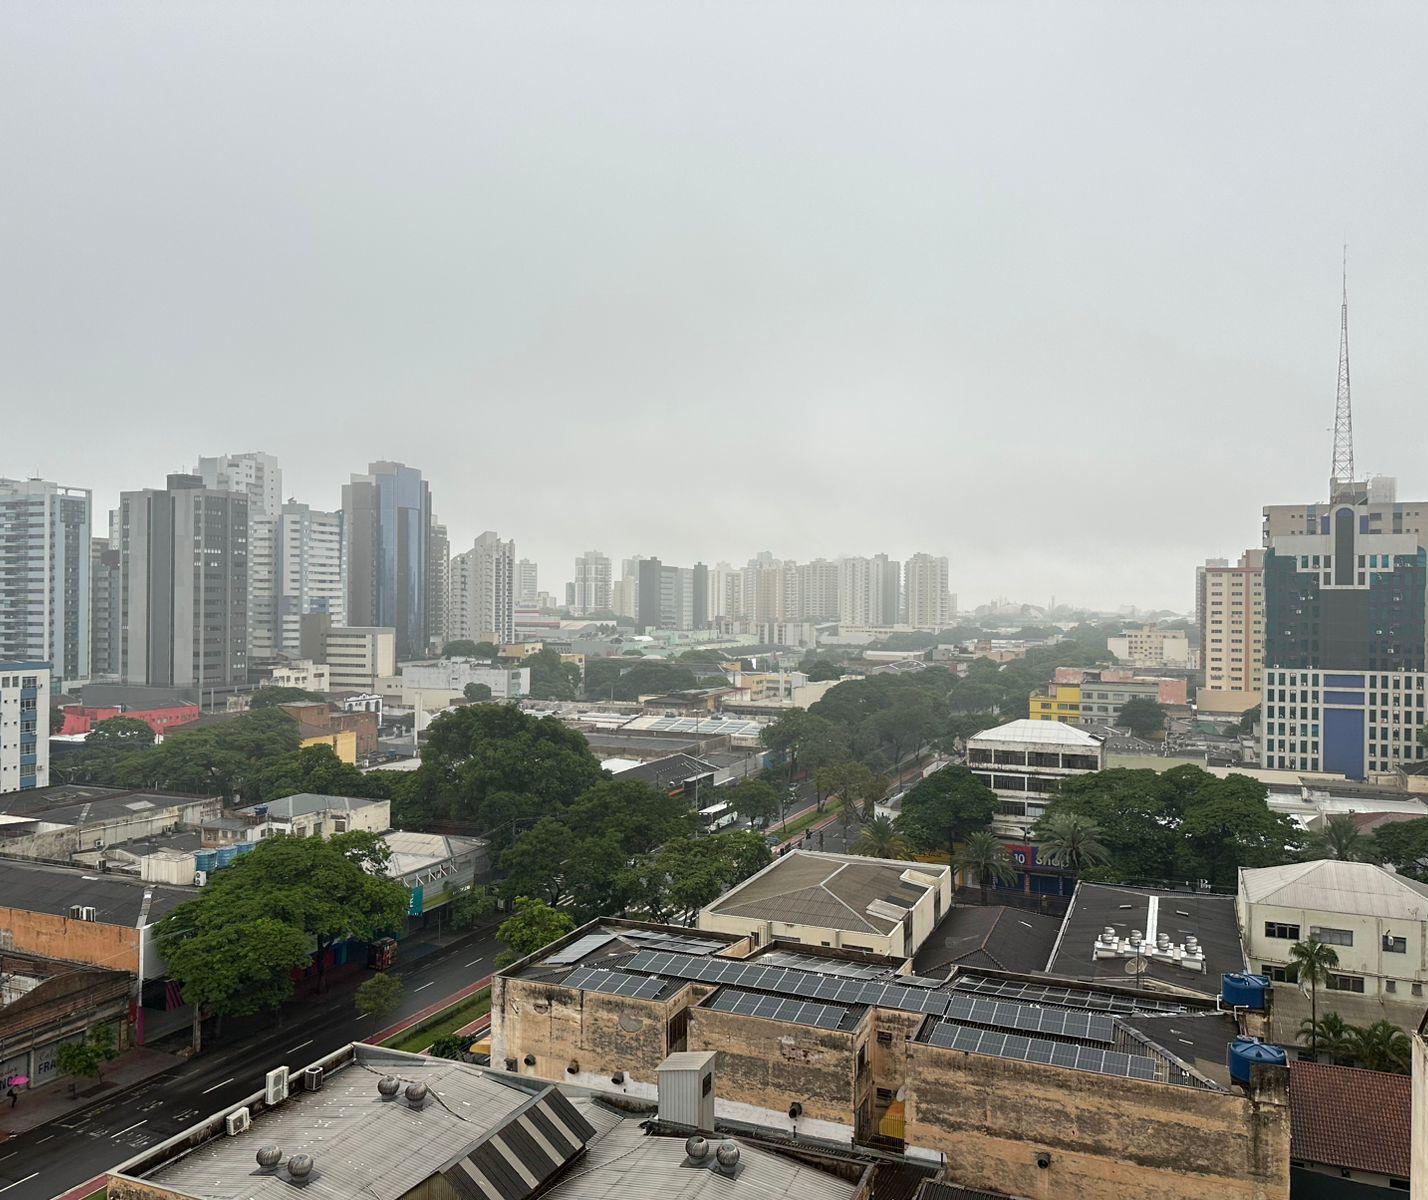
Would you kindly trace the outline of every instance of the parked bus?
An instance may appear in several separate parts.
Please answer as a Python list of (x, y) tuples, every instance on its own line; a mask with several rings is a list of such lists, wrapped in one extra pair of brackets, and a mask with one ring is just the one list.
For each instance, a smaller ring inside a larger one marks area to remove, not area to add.
[(707, 832), (711, 833), (727, 827), (737, 822), (737, 814), (730, 803), (726, 801), (701, 810), (699, 814)]

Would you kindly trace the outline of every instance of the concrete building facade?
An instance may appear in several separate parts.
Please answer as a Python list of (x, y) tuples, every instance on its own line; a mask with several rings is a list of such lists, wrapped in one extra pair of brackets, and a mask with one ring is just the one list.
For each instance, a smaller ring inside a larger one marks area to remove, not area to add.
[(1024, 839), (1041, 816), (1065, 779), (1095, 772), (1105, 768), (1104, 740), (1093, 734), (1054, 720), (1017, 720), (975, 735), (967, 740), (967, 763), (976, 778), (998, 795), (999, 809), (993, 827), (1003, 834)]
[(432, 507), (429, 488), (420, 471), (397, 462), (371, 462), (366, 475), (353, 475), (342, 491), (344, 555), (347, 574), (347, 620), (355, 627), (388, 627), (396, 632), (396, 652), (399, 659), (419, 658), (427, 652), (429, 636), (430, 543), (432, 523)]
[(1197, 696), (1197, 705), (1202, 711), (1232, 713), (1245, 711), (1261, 702), (1264, 661), (1264, 550), (1247, 550), (1233, 567), (1224, 560), (1209, 561), (1197, 571), (1197, 610), (1201, 639), (1201, 661), (1205, 681)]
[(275, 651), (278, 620), (278, 559), (277, 524), (282, 507), (282, 476), (276, 457), (262, 452), (247, 452), (214, 457), (201, 457), (193, 472), (209, 490), (242, 493), (248, 500), (247, 576), (248, 662), (271, 659)]
[(274, 568), (273, 650), (288, 657), (301, 653), (301, 621), (304, 614), (319, 613), (327, 615), (335, 626), (346, 626), (346, 588), (343, 565), (342, 513), (315, 510), (302, 503), (292, 502), (282, 505), (275, 527)]
[(588, 550), (575, 560), (572, 602), (572, 611), (578, 615), (611, 611), (612, 564), (609, 557), (597, 550)]
[(451, 585), (448, 623), (450, 640), (490, 641), (498, 645), (513, 642), (515, 635), (515, 543), (511, 540), (502, 540), (494, 531), (486, 531), (476, 538), (472, 549), (457, 555), (451, 560)]
[(49, 703), (51, 674), (48, 663), (0, 660), (0, 793), (24, 791), (49, 786)]
[(953, 603), (948, 585), (949, 571), (947, 558), (918, 552), (907, 561), (903, 574), (903, 589), (906, 611), (905, 622), (917, 629), (937, 630), (954, 623)]

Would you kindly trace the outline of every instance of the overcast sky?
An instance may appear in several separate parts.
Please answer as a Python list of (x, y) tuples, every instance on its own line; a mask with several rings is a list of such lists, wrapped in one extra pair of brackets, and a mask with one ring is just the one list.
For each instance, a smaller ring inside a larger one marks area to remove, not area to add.
[(926, 550), (947, 555), (964, 608), (992, 597), (1190, 608), (1195, 563), (1257, 544), (1262, 504), (1323, 499), (1329, 467), (1338, 333), (1340, 243), (1348, 239), (1359, 470), (1399, 475), (1401, 493), (1428, 494), (1428, 116), (1423, 69), (1428, 4), (938, 3), (351, 3), (98, 4), (7, 0), (0, 10), (0, 471), (94, 488), (98, 526), (122, 488), (153, 486), (200, 455), (260, 448), (280, 455), (290, 496), (336, 508), (342, 481), (376, 457), (423, 468), (457, 551), (486, 527), (512, 538), (558, 595), (581, 549), (688, 562)]

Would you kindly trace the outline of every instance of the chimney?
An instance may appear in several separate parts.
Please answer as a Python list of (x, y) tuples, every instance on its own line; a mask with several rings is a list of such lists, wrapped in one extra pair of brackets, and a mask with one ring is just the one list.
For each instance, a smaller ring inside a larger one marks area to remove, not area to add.
[(662, 1121), (712, 1133), (715, 1126), (714, 1051), (678, 1052), (670, 1055), (657, 1067), (658, 1089), (658, 1119)]

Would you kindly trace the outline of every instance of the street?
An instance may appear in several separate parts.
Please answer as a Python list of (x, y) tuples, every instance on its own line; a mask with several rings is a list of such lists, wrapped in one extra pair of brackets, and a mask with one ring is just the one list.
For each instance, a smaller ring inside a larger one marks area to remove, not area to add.
[[(370, 1036), (379, 1026), (372, 1016), (357, 1014), (350, 989), (333, 992), (330, 1005), (288, 1016), (283, 1027), (226, 1044), (126, 1090), (116, 1092), (0, 1144), (0, 1195), (6, 1200), (48, 1200), (99, 1175), (143, 1149), (169, 1137), (196, 1121), (261, 1089), (267, 1071), (282, 1064), (297, 1069), (351, 1041)], [(388, 1026), (491, 974), (500, 947), (488, 930), (397, 968), (405, 986), (402, 1006), (381, 1024)]]

